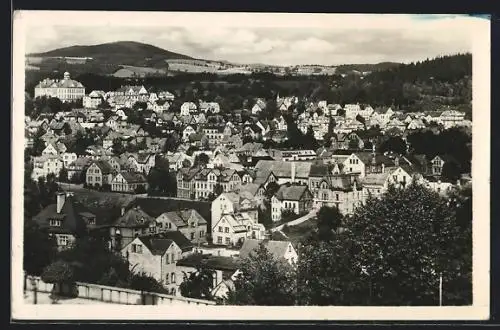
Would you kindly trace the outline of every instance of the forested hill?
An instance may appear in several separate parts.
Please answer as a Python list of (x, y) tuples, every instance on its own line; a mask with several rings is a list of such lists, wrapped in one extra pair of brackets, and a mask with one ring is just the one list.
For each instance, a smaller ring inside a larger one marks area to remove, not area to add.
[(469, 52), (468, 54), (461, 54), (450, 56), (445, 56), (427, 60), (420, 62), (408, 64), (403, 64), (389, 68), (385, 70), (380, 70), (372, 73), (368, 79), (370, 81), (399, 81), (407, 83), (425, 82), (431, 80), (452, 83), (471, 76), (472, 74), (472, 56)]

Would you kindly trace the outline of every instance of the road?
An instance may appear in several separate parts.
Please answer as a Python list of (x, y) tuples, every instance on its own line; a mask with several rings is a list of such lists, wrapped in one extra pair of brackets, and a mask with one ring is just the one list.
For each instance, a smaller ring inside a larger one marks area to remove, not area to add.
[(286, 223), (270, 229), (271, 232), (275, 232), (278, 231), (282, 232), (284, 225), (287, 225), (288, 227), (297, 225), (306, 221), (316, 216), (317, 210), (316, 208), (313, 208), (309, 213), (301, 217)]

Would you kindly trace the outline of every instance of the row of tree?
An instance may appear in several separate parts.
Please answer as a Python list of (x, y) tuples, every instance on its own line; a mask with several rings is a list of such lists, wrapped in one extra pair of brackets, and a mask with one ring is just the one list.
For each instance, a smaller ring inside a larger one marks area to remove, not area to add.
[[(391, 187), (381, 199), (370, 199), (350, 217), (344, 217), (334, 208), (323, 207), (318, 214), (318, 229), (304, 238), (297, 246), (299, 258), (297, 263), (292, 265), (282, 260), (275, 259), (263, 245), (241, 263), (240, 272), (235, 281), (235, 288), (229, 292), (224, 304), (247, 305), (362, 305), (396, 306), (439, 305), (440, 276), (443, 280), (442, 295), (442, 305), (470, 305), (472, 301), (472, 199), (470, 188), (457, 191), (445, 198), (419, 185), (411, 185), (405, 191)], [(184, 296), (210, 299), (212, 281), (208, 281), (212, 270), (200, 268), (198, 272), (186, 277), (181, 288)]]

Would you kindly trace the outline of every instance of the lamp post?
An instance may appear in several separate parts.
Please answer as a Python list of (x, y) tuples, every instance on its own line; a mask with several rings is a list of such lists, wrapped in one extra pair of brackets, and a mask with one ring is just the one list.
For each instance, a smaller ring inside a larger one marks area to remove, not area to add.
[(31, 283), (33, 290), (33, 303), (36, 304), (37, 304), (37, 283), (36, 279), (32, 277), (31, 279)]

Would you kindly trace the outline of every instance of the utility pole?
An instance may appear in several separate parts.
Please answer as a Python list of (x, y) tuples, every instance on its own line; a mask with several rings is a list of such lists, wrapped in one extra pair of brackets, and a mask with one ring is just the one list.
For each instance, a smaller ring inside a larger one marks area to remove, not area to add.
[(439, 282), (439, 306), (442, 306), (442, 290), (443, 282), (442, 273), (440, 273)]

